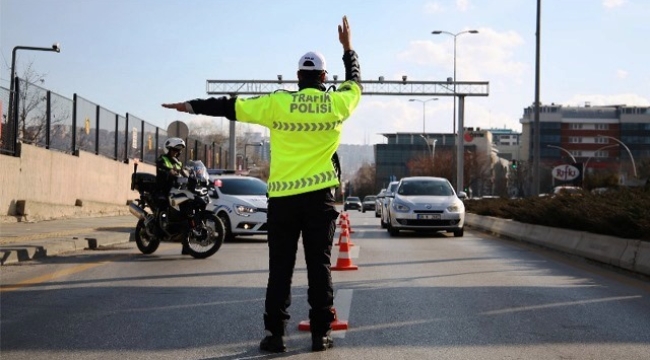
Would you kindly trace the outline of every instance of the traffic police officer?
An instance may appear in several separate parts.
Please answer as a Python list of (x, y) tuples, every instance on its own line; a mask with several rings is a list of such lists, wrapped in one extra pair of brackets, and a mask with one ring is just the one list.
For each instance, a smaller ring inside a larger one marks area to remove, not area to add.
[(264, 96), (247, 98), (225, 97), (193, 100), (185, 102), (166, 104), (161, 106), (183, 112), (225, 117), (232, 120), (262, 125), (270, 129), (271, 158), (268, 185), (268, 223), (269, 275), (266, 293), (264, 323), (267, 334), (260, 344), (262, 351), (285, 352), (286, 348), (283, 338), (290, 315), (287, 310), (291, 302), (290, 287), (296, 259), (298, 239), (302, 236), (308, 273), (308, 301), (311, 307), (309, 315), (313, 351), (322, 351), (332, 346), (331, 323), (335, 318), (333, 308), (333, 288), (330, 269), (331, 263), (331, 252), (338, 214), (335, 208), (333, 189), (339, 185), (339, 179), (332, 159), (340, 143), (343, 122), (350, 116), (357, 106), (361, 98), (360, 69), (356, 52), (352, 49), (348, 19), (343, 17), (342, 24), (338, 26), (339, 39), (344, 51), (345, 80), (336, 91), (327, 91), (324, 85), (327, 75), (325, 58), (317, 52), (308, 52), (299, 59), (297, 76), (299, 92), (278, 91)]
[(164, 146), (166, 151), (156, 160), (156, 181), (158, 190), (166, 195), (168, 194), (176, 179), (182, 172), (182, 163), (178, 158), (185, 147), (185, 142), (180, 138), (173, 138), (175, 137), (166, 139)]
[[(159, 195), (158, 200), (158, 213), (164, 216), (170, 216), (167, 212), (169, 208), (169, 203), (168, 196), (171, 189), (175, 184), (178, 177), (187, 176), (184, 172), (182, 162), (178, 159), (182, 151), (186, 147), (184, 139), (173, 137), (167, 139), (164, 144), (165, 153), (160, 155), (156, 161), (156, 178), (157, 190)], [(182, 254), (185, 255), (189, 254), (187, 247), (187, 243), (183, 242)]]

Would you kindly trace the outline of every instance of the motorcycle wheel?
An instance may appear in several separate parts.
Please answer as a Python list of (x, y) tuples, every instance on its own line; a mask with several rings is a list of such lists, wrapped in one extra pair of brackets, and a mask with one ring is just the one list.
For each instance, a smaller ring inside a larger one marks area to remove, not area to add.
[(200, 221), (201, 225), (197, 227), (200, 231), (205, 233), (200, 236), (195, 236), (194, 231), (190, 231), (187, 239), (186, 250), (193, 258), (202, 259), (209, 257), (216, 253), (222, 245), (225, 239), (226, 231), (223, 222), (215, 215), (211, 212), (205, 211), (198, 214), (196, 221)]
[(160, 244), (160, 240), (152, 237), (148, 234), (144, 224), (144, 220), (139, 220), (136, 226), (135, 235), (135, 241), (138, 248), (143, 254), (151, 254), (156, 251)]

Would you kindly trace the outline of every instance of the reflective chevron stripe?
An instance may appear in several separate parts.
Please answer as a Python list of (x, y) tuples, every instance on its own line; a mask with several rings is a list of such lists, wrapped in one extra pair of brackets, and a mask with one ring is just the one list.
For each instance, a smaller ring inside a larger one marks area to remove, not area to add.
[(336, 129), (340, 125), (343, 123), (339, 119), (338, 121), (322, 123), (301, 123), (274, 121), (273, 124), (273, 129), (277, 130), (286, 131), (327, 131)]
[(292, 181), (282, 182), (268, 182), (268, 188), (269, 192), (285, 191), (290, 190), (300, 189), (307, 188), (331, 181), (337, 179), (336, 172), (332, 171), (327, 171), (310, 177), (296, 180)]

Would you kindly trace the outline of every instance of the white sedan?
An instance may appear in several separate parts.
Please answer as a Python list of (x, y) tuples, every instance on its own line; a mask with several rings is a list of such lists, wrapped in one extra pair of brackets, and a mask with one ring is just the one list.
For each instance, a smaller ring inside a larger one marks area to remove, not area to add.
[(406, 177), (401, 179), (395, 192), (388, 196), (393, 197), (389, 203), (387, 229), (391, 236), (397, 236), (401, 230), (428, 231), (440, 231), (453, 232), (455, 237), (462, 237), (464, 233), (465, 207), (461, 199), (466, 198), (466, 194), (460, 191), (458, 196), (447, 179), (435, 177)]

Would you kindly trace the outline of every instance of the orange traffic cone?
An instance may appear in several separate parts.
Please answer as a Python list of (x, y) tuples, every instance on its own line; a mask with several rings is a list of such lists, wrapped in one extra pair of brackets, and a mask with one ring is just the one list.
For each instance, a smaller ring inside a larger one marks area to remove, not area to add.
[(341, 230), (339, 238), (337, 244), (336, 242), (336, 246), (340, 246), (343, 242), (347, 242), (349, 247), (350, 246), (354, 246), (354, 245), (351, 240), (347, 224), (343, 223), (341, 226)]
[(340, 245), (339, 251), (339, 255), (338, 257), (336, 266), (331, 267), (331, 270), (337, 271), (338, 270), (344, 271), (345, 270), (356, 270), (359, 268), (352, 263), (349, 246), (349, 244), (346, 237), (342, 237), (342, 241)]
[(346, 214), (345, 219), (346, 224), (347, 222), (348, 228), (350, 233), (352, 233), (356, 232), (352, 229), (348, 214)]
[(346, 223), (345, 218), (346, 214), (343, 212), (341, 213), (340, 214), (339, 219), (337, 225), (340, 226), (344, 223)]
[[(338, 316), (336, 314), (336, 310), (333, 308), (335, 319), (331, 323), (331, 325), (332, 331), (341, 330), (347, 330), (348, 328), (348, 323), (349, 322), (345, 321), (338, 320)], [(310, 331), (310, 322), (311, 321), (307, 320), (305, 321), (301, 321), (299, 324), (298, 329), (301, 331)]]

